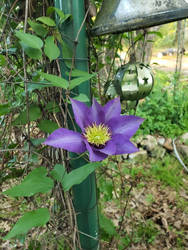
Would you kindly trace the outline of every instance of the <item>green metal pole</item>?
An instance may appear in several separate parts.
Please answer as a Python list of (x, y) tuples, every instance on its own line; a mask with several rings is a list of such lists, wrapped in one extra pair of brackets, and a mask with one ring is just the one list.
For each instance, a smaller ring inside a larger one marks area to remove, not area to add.
[[(98, 212), (97, 207), (96, 186), (96, 182), (95, 173), (92, 173), (84, 182), (79, 185), (73, 186), (73, 200), (75, 211), (77, 215), (77, 219), (78, 229), (80, 233), (80, 240), (81, 246), (83, 250), (95, 250), (99, 249), (98, 230)], [(55, 0), (55, 6), (60, 9), (66, 14), (72, 14), (72, 21), (61, 28), (62, 36), (66, 38), (67, 41), (74, 51), (74, 46), (76, 46), (75, 57), (75, 64), (76, 68), (84, 71), (88, 71), (88, 42), (85, 29), (85, 25), (83, 25), (83, 22), (85, 14), (84, 0)], [(77, 94), (83, 93), (90, 98), (90, 84), (88, 80), (77, 88)], [(79, 159), (71, 161), (71, 165), (73, 169), (81, 167), (87, 163), (83, 157)], [(66, 65), (61, 64), (62, 75)], [(78, 37), (77, 43), (75, 44), (76, 37)]]

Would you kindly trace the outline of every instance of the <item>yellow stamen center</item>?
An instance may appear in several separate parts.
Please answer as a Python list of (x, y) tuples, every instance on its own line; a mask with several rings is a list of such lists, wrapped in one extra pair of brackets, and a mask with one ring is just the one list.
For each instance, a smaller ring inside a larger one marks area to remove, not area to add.
[(105, 143), (111, 139), (111, 134), (108, 127), (103, 124), (96, 125), (95, 123), (90, 126), (88, 126), (85, 130), (85, 131), (84, 135), (88, 142), (97, 146), (105, 145)]

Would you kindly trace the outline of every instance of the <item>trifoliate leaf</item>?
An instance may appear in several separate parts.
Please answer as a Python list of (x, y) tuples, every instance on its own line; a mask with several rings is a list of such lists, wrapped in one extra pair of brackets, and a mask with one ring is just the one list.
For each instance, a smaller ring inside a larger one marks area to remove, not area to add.
[(47, 171), (44, 167), (40, 167), (35, 169), (25, 177), (21, 184), (18, 185), (13, 187), (3, 193), (12, 197), (19, 197), (24, 196), (29, 197), (37, 193), (45, 193), (49, 191), (53, 188), (53, 181), (51, 178), (47, 177), (46, 178), (47, 172)]
[(48, 209), (46, 208), (39, 208), (39, 209), (31, 211), (26, 213), (19, 219), (11, 230), (4, 238), (4, 240), (7, 240), (14, 237), (23, 235), (27, 234), (27, 233), (31, 228), (45, 225), (49, 220), (50, 219), (50, 215)]

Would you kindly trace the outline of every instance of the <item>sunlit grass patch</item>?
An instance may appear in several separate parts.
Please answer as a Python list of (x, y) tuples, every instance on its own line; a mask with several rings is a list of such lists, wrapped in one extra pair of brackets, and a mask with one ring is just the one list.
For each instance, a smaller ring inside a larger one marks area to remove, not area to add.
[(173, 156), (168, 156), (164, 158), (163, 161), (159, 160), (153, 163), (152, 162), (151, 171), (151, 175), (156, 179), (161, 181), (161, 183), (167, 186), (171, 186), (173, 188), (178, 191), (183, 185), (183, 180), (182, 168), (178, 162), (177, 162)]

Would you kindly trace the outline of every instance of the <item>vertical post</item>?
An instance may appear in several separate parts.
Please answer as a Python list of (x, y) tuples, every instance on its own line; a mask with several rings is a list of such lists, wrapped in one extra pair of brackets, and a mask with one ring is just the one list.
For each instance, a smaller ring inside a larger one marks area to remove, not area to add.
[[(80, 240), (81, 246), (83, 250), (99, 250), (98, 229), (98, 214), (97, 207), (96, 186), (96, 182), (95, 173), (91, 173), (88, 177), (84, 182), (80, 184), (73, 187), (73, 200), (75, 211), (77, 215), (77, 219), (78, 229), (80, 233)], [(67, 26), (62, 27), (61, 33), (67, 35), (64, 37), (70, 37), (67, 41), (74, 51), (74, 44), (76, 37), (78, 37), (75, 54), (75, 64), (76, 68), (84, 71), (88, 71), (88, 48), (87, 44), (88, 42), (85, 29), (83, 22), (85, 14), (84, 0), (55, 0), (55, 7), (59, 8), (66, 14), (72, 14), (72, 21), (65, 25)], [(83, 93), (90, 98), (90, 85), (89, 80), (80, 85), (77, 89), (77, 94)], [(87, 163), (84, 158), (80, 158), (75, 160), (71, 160), (71, 165), (73, 169), (81, 167)], [(62, 74), (63, 76), (63, 65), (61, 65)]]

